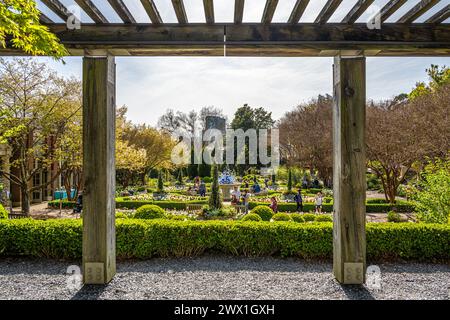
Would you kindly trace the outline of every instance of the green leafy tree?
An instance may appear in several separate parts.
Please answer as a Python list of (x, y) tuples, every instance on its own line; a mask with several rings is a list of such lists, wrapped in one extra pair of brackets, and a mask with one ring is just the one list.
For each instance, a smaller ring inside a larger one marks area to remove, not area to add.
[(163, 172), (161, 169), (159, 172), (157, 186), (157, 192), (159, 193), (163, 193), (164, 191), (164, 185), (163, 176)]
[(413, 197), (418, 217), (421, 221), (429, 223), (446, 223), (449, 221), (450, 209), (450, 158), (446, 160), (435, 159), (437, 160), (427, 163), (421, 175), (421, 178), (413, 191)]
[[(68, 157), (63, 158), (67, 134), (70, 130), (71, 124), (76, 123), (81, 107), (81, 84), (78, 80), (61, 78), (44, 64), (29, 58), (20, 58), (7, 61), (0, 59), (0, 127), (0, 140), (8, 143), (13, 151), (13, 158), (11, 162), (12, 171), (0, 173), (12, 183), (20, 186), (22, 212), (28, 215), (30, 207), (30, 195), (35, 191), (41, 190), (51, 184), (61, 173), (67, 163), (72, 160)], [(47, 180), (39, 184), (33, 183), (33, 178), (37, 175), (51, 173)], [(55, 171), (54, 164), (60, 164)]]
[(432, 64), (430, 68), (425, 70), (429, 77), (429, 83), (427, 84), (423, 82), (418, 82), (415, 87), (408, 96), (409, 100), (413, 100), (417, 98), (428, 94), (433, 93), (441, 87), (446, 86), (444, 85), (450, 84), (450, 68), (445, 66), (441, 67), (437, 65)]
[(212, 165), (212, 176), (211, 191), (209, 199), (209, 208), (212, 209), (221, 209), (222, 207), (222, 202), (220, 194), (219, 185), (219, 179), (218, 166), (216, 165)]
[(58, 59), (69, 53), (67, 51), (55, 35), (49, 31), (48, 27), (44, 26), (39, 23), (40, 13), (36, 6), (36, 2), (31, 0), (0, 0), (0, 47), (6, 48), (8, 45), (21, 50), (30, 55), (49, 55)]

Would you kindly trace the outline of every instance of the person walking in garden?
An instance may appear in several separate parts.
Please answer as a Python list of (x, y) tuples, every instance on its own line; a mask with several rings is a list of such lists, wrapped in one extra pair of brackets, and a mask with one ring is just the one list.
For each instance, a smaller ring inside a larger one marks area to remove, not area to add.
[(315, 212), (320, 214), (322, 210), (323, 196), (321, 192), (318, 192), (315, 198)]
[(246, 214), (248, 213), (249, 205), (249, 199), (250, 195), (247, 190), (244, 190), (242, 197), (242, 203), (244, 206), (244, 214)]
[(206, 195), (206, 186), (203, 180), (201, 180), (199, 187), (199, 193), (201, 197), (205, 197)]
[(297, 193), (295, 194), (294, 199), (297, 205), (297, 209), (296, 207), (297, 212), (303, 212), (303, 200), (301, 192), (301, 188), (299, 188)]
[(272, 197), (271, 199), (271, 203), (269, 207), (271, 208), (274, 213), (277, 213), (278, 211), (278, 205), (276, 197)]

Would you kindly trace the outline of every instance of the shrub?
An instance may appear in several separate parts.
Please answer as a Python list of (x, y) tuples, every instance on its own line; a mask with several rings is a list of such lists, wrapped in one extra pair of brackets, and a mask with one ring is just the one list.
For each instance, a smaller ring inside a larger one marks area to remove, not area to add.
[(140, 207), (136, 210), (136, 212), (133, 218), (142, 219), (155, 219), (164, 218), (165, 216), (165, 211), (160, 207), (156, 205), (145, 205)]
[[(331, 223), (310, 224), (290, 223), (276, 223), (229, 221), (190, 221), (118, 219), (116, 223), (116, 253), (118, 258), (136, 258), (143, 259), (155, 257), (182, 256), (193, 256), (208, 252), (248, 256), (259, 256), (276, 255), (306, 258), (331, 258), (333, 254), (333, 236)], [(82, 221), (78, 219), (52, 219), (47, 221), (27, 219), (16, 219), (12, 220), (0, 220), (0, 256), (21, 255), (36, 257), (80, 259), (82, 252)], [(367, 223), (366, 228), (367, 250), (367, 259), (409, 259), (426, 261), (450, 259), (450, 225), (442, 224), (404, 223), (400, 224), (378, 223)]]
[(331, 215), (318, 215), (315, 217), (315, 221), (318, 222), (333, 222), (333, 219)]
[(8, 213), (6, 209), (4, 208), (2, 204), (0, 204), (0, 219), (8, 219)]
[(300, 223), (304, 223), (305, 221), (302, 214), (297, 213), (293, 213), (290, 215), (293, 221), (296, 222)]
[(127, 219), (128, 217), (125, 213), (121, 212), (116, 212), (115, 217), (117, 219)]
[(162, 170), (160, 170), (158, 175), (157, 188), (157, 192), (160, 193), (164, 193), (164, 187), (163, 174)]
[(290, 215), (286, 213), (277, 213), (273, 215), (272, 218), (273, 221), (292, 221), (292, 219)]
[(218, 179), (219, 181), (218, 167), (217, 165), (213, 165), (212, 170), (212, 178), (211, 191), (208, 203), (210, 208), (213, 209), (218, 209), (222, 208), (222, 201), (219, 188), (219, 184)]
[(400, 214), (394, 211), (390, 211), (387, 216), (388, 223), (389, 222), (401, 222), (401, 218)]
[(252, 213), (259, 215), (263, 221), (270, 221), (273, 215), (273, 210), (269, 207), (266, 205), (259, 205), (251, 210), (251, 214)]
[(202, 178), (206, 185), (206, 183), (211, 183), (212, 181), (211, 177), (207, 176), (206, 176)]
[(422, 173), (421, 178), (416, 189), (412, 193), (412, 198), (413, 198), (418, 217), (421, 221), (429, 223), (447, 223), (450, 212), (450, 157), (447, 161), (437, 160), (434, 162), (429, 162)]
[(184, 215), (174, 214), (168, 214), (170, 215), (166, 215), (166, 218), (170, 220), (174, 220), (181, 221), (188, 220), (188, 216)]
[(245, 215), (240, 219), (243, 221), (262, 221), (262, 219), (258, 214), (252, 213), (250, 213)]
[(305, 222), (309, 222), (314, 221), (316, 220), (316, 216), (315, 214), (307, 213), (302, 215)]

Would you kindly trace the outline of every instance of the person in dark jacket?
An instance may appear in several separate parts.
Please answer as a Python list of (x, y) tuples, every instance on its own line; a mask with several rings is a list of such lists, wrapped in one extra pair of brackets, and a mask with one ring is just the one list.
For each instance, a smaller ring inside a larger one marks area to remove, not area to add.
[(303, 200), (301, 192), (301, 190), (299, 187), (298, 191), (294, 197), (294, 199), (297, 205), (297, 212), (303, 212)]

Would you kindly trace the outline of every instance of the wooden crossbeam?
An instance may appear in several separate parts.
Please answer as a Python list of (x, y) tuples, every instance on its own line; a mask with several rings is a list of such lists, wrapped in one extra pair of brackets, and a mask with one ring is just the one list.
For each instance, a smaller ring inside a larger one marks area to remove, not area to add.
[(42, 13), (40, 13), (40, 19), (39, 17), (40, 23), (45, 24), (51, 24), (55, 22), (49, 18), (49, 17)]
[(355, 23), (357, 19), (361, 16), (374, 1), (375, 0), (358, 0), (358, 1), (344, 18), (341, 23)]
[(310, 1), (311, 0), (297, 0), (292, 11), (288, 20), (288, 24), (289, 23), (293, 24), (298, 23), (307, 7)]
[(321, 24), (326, 23), (337, 9), (342, 2), (344, 0), (328, 0), (324, 7), (319, 14), (315, 20), (315, 23)]
[(407, 0), (392, 0), (388, 2), (381, 10), (380, 17), (381, 15), (381, 22), (384, 22), (392, 15), (402, 6), (406, 3)]
[(72, 14), (69, 11), (59, 0), (42, 0), (43, 3), (51, 10), (62, 19), (62, 20), (67, 21)]
[(178, 21), (180, 24), (184, 24), (188, 23), (188, 21), (184, 5), (183, 0), (172, 0), (172, 4), (175, 11), (176, 16)]
[(136, 23), (136, 21), (122, 0), (108, 0), (108, 1), (111, 6), (121, 19), (123, 22), (129, 24)]
[(234, 24), (235, 22), (237, 24), (242, 23), (243, 19), (244, 6), (245, 0), (235, 0), (234, 20)]
[(153, 24), (160, 24), (163, 22), (158, 11), (156, 6), (153, 0), (141, 0), (141, 3), (150, 19)]
[(262, 17), (261, 22), (262, 23), (269, 23), (271, 22), (275, 11), (278, 4), (278, 0), (267, 0), (265, 6)]
[(438, 24), (443, 22), (450, 17), (450, 4), (445, 7), (429, 18), (424, 22), (427, 23), (431, 23)]
[(215, 20), (214, 15), (214, 5), (213, 0), (203, 0), (203, 2), (205, 14), (206, 23), (210, 23), (210, 24), (214, 23)]
[(108, 21), (98, 8), (95, 5), (91, 0), (75, 0), (75, 1), (86, 14), (96, 23), (108, 23)]
[(418, 18), (421, 16), (438, 3), (441, 1), (439, 0), (421, 0), (419, 3), (410, 10), (402, 17), (398, 20), (398, 23), (412, 23)]

